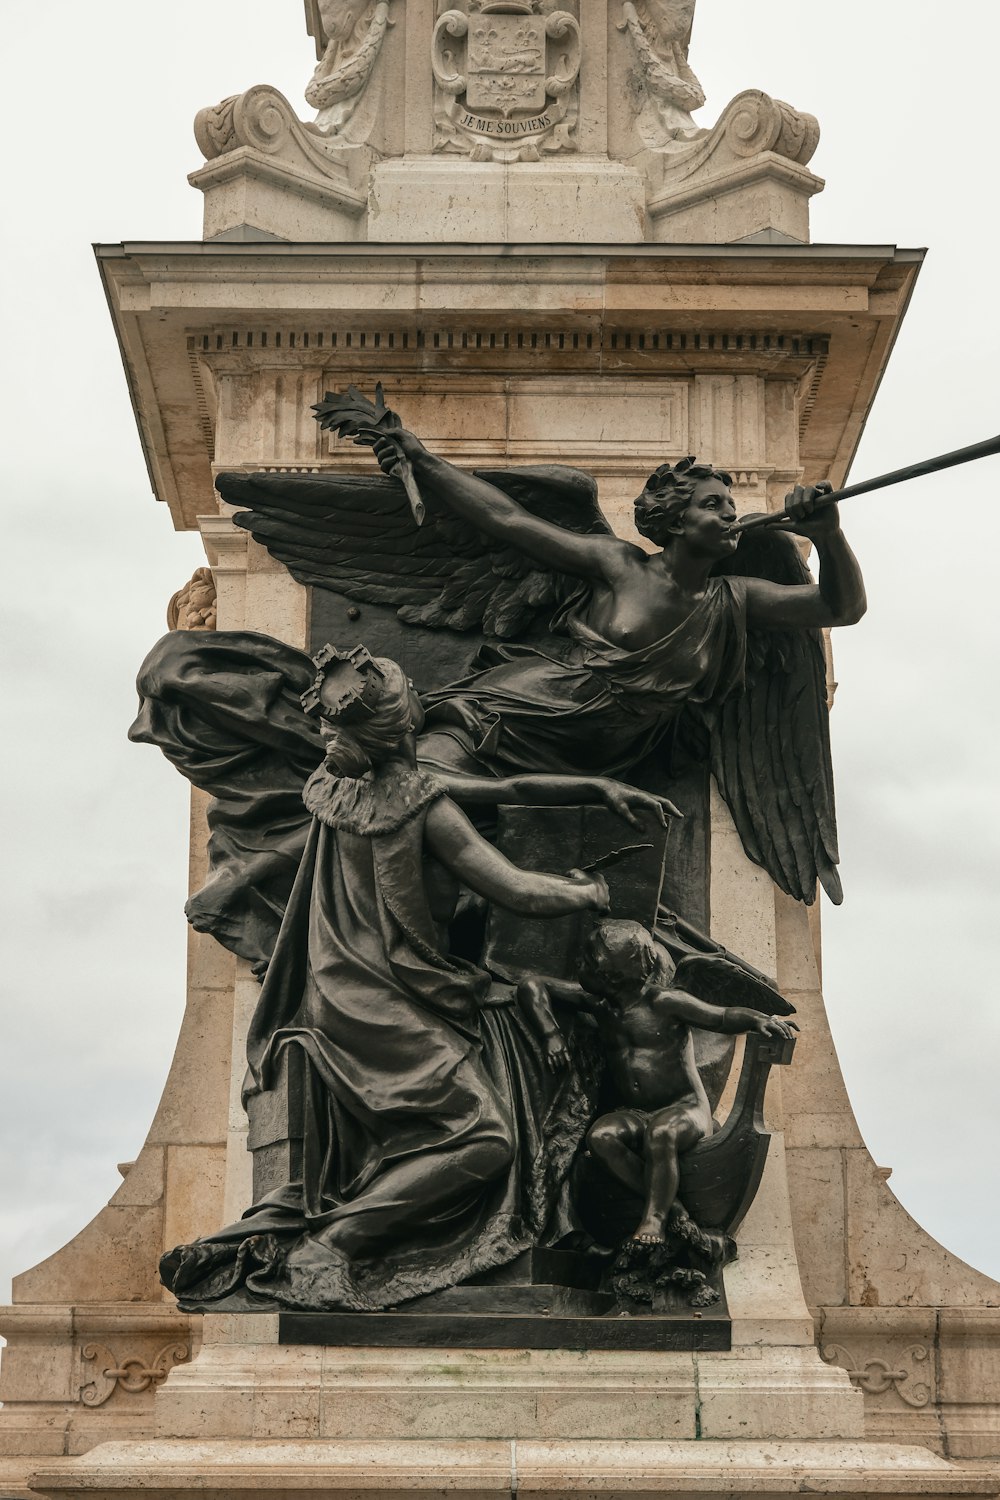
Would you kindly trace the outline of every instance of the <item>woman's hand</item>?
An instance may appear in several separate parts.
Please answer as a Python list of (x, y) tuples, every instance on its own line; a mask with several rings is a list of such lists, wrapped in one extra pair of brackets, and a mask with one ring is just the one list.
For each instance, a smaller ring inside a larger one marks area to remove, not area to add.
[(826, 480), (815, 486), (798, 486), (785, 497), (785, 513), (791, 523), (782, 529), (797, 535), (801, 535), (815, 543), (840, 531), (839, 505), (825, 503), (825, 497), (832, 493), (833, 486)]
[(606, 807), (630, 825), (637, 828), (641, 826), (637, 814), (641, 811), (651, 811), (665, 827), (669, 818), (683, 818), (682, 814), (672, 802), (665, 798), (608, 778), (583, 778), (581, 782), (581, 791), (589, 792), (595, 800), (603, 802)]
[(370, 446), (380, 466), (385, 473), (390, 474), (402, 458), (412, 462), (426, 451), (420, 440), (406, 429), (400, 427), (372, 438), (378, 429), (369, 429), (354, 438), (355, 443), (362, 446)]
[(609, 911), (611, 905), (609, 889), (601, 873), (586, 873), (576, 868), (568, 872), (566, 879), (579, 887), (581, 899), (580, 904), (581, 908), (604, 912)]

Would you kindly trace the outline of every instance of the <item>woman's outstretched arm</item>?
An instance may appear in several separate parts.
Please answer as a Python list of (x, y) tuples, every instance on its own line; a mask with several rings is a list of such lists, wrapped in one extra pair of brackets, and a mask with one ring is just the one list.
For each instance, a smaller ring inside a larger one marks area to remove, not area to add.
[(417, 437), (403, 428), (372, 446), (376, 457), (386, 473), (391, 473), (401, 450), (412, 464), (416, 479), (428, 494), (435, 494), (446, 506), (482, 531), (514, 547), (541, 564), (580, 577), (608, 581), (619, 569), (631, 545), (609, 536), (583, 536), (532, 515), (498, 488), (428, 452)]
[(510, 910), (530, 916), (559, 916), (582, 910), (606, 911), (610, 905), (607, 885), (599, 874), (586, 875), (575, 870), (564, 876), (525, 870), (515, 865), (479, 834), (465, 815), (448, 797), (440, 797), (429, 809), (425, 826), (426, 838), (431, 851), (455, 876), (476, 893)]
[(436, 776), (446, 785), (449, 795), (462, 806), (565, 806), (583, 803), (601, 803), (633, 827), (639, 827), (638, 811), (651, 811), (665, 825), (668, 818), (682, 818), (683, 814), (668, 799), (610, 778), (585, 776), (525, 773), (508, 777), (472, 776), (457, 772), (436, 771)]

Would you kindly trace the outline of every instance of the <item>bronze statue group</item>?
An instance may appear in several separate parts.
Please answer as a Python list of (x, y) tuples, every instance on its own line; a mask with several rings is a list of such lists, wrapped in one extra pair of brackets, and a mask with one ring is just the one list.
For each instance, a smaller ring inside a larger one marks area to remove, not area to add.
[[(210, 881), (188, 904), (189, 919), (254, 966), (262, 987), (247, 1041), (246, 1099), (279, 1098), (295, 1062), (302, 1147), (286, 1180), (272, 1181), (240, 1221), (163, 1257), (161, 1275), (185, 1306), (369, 1311), (390, 1308), (491, 1272), (531, 1249), (572, 1245), (603, 1258), (618, 1290), (639, 1296), (664, 1266), (700, 1306), (715, 1298), (704, 1271), (733, 1253), (725, 1232), (698, 1223), (682, 1193), (684, 1162), (718, 1130), (693, 1043), (701, 1031), (791, 1041), (790, 1007), (746, 965), (677, 942), (677, 921), (644, 923), (613, 907), (600, 869), (522, 868), (497, 844), (496, 807), (605, 805), (627, 822), (673, 818), (677, 809), (643, 784), (642, 767), (700, 753), (729, 804), (747, 851), (790, 895), (812, 901), (819, 881), (839, 899), (821, 629), (857, 621), (866, 607), (860, 572), (821, 487), (789, 496), (785, 533), (741, 541), (729, 476), (691, 459), (656, 469), (635, 504), (636, 526), (656, 551), (616, 538), (600, 514), (589, 477), (558, 468), (471, 475), (432, 455), (381, 406), (372, 423), (344, 421), (342, 401), (334, 424), (372, 447), (387, 477), (363, 482), (339, 475), (221, 476), (221, 493), (247, 508), (237, 518), (303, 581), (384, 612), (388, 603), (430, 667), (441, 631), (466, 633), (469, 667), (458, 682), (406, 671), (371, 639), (326, 646), (315, 658), (253, 632), (173, 632), (156, 645), (139, 674), (141, 709), (131, 737), (154, 744), (211, 797)], [(454, 940), (458, 915), (471, 909), (532, 921), (582, 914), (586, 935), (574, 972), (490, 973), (482, 950)], [(814, 583), (792, 537), (809, 537), (820, 560)], [(601, 1200), (618, 1202), (618, 1230), (602, 1231)]]

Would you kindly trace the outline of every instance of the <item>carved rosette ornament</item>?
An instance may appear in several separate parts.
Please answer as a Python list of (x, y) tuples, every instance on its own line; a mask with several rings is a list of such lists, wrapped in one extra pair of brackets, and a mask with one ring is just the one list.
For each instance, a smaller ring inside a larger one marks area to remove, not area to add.
[(466, 8), (449, 9), (437, 20), (432, 39), (432, 60), (437, 89), (435, 150), (463, 153), (478, 161), (538, 161), (542, 153), (576, 150), (574, 134), (578, 110), (577, 82), (581, 60), (580, 24), (569, 11), (550, 9), (544, 0), (467, 0)]

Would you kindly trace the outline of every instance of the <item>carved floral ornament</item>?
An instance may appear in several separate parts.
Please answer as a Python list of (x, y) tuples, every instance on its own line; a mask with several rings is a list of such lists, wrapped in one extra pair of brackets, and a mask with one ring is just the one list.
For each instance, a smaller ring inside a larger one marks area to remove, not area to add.
[(625, 0), (618, 29), (627, 35), (634, 50), (638, 85), (634, 91), (640, 134), (648, 148), (661, 147), (671, 141), (693, 139), (707, 132), (695, 125), (691, 114), (705, 105), (705, 93), (687, 61), (696, 0)]
[(391, 0), (307, 0), (307, 23), (310, 34), (316, 38), (319, 61), (305, 93), (306, 99), (318, 112), (314, 127), (323, 135), (350, 140), (355, 134), (362, 138), (368, 130), (350, 131), (348, 127), (368, 86), (387, 31), (394, 21), (390, 13)]
[(439, 17), (432, 37), (432, 63), (437, 87), (436, 150), (463, 152), (478, 161), (537, 161), (542, 153), (577, 149), (572, 133), (577, 119), (577, 82), (581, 61), (580, 25), (569, 11), (548, 9), (541, 0), (467, 0), (467, 9), (452, 8)]

